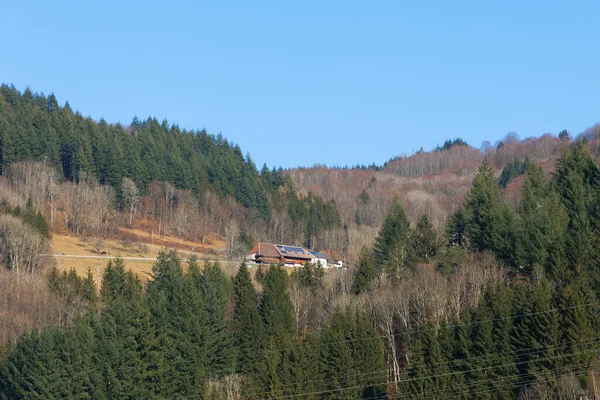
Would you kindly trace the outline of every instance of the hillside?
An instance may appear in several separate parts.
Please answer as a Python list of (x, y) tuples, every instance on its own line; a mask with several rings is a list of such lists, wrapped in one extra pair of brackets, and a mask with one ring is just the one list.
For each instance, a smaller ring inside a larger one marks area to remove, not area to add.
[[(595, 333), (600, 329), (600, 205), (599, 125), (572, 139), (567, 132), (520, 140), (513, 134), (479, 150), (456, 138), (431, 151), (396, 157), (379, 167), (331, 168), (320, 166), (286, 171), (264, 167), (260, 173), (236, 145), (205, 132), (187, 132), (152, 119), (123, 128), (84, 118), (46, 96), (0, 87), (0, 154), (2, 158), (0, 198), (0, 398), (172, 398), (176, 397), (249, 399), (276, 398), (478, 398), (487, 393), (501, 399), (592, 397), (600, 347)], [(276, 265), (250, 269), (239, 261), (250, 246), (262, 239), (339, 252), (351, 266), (345, 270), (325, 270), (312, 264), (294, 269)]]
[[(174, 124), (150, 118), (142, 121), (136, 118), (127, 126), (92, 120), (73, 110), (68, 102), (61, 106), (53, 94), (46, 96), (27, 89), (22, 93), (11, 86), (1, 85), (0, 91), (0, 185), (3, 189), (0, 197), (15, 207), (23, 208), (30, 199), (36, 212), (41, 212), (48, 218), (52, 230), (66, 229), (85, 238), (112, 236), (117, 228), (147, 220), (154, 224), (158, 235), (172, 235), (195, 242), (217, 235), (228, 242), (229, 257), (238, 257), (258, 241), (274, 240), (324, 249), (332, 246), (331, 233), (340, 227), (338, 212), (334, 203), (327, 203), (315, 195), (299, 196), (290, 181), (281, 170), (265, 166), (259, 171), (248, 154), (244, 157), (241, 148), (220, 135), (212, 135), (204, 131), (187, 131)], [(58, 221), (56, 216), (62, 212), (65, 219)]]
[[(452, 213), (463, 201), (471, 186), (482, 160), (487, 155), (495, 174), (499, 178), (504, 168), (515, 160), (523, 161), (527, 159), (540, 166), (548, 179), (554, 169), (555, 161), (568, 144), (551, 134), (519, 140), (516, 135), (510, 134), (492, 146), (488, 141), (479, 149), (463, 143), (454, 146), (450, 140), (445, 145), (428, 152), (422, 150), (412, 155), (405, 155), (392, 158), (382, 167), (329, 168), (319, 165), (309, 168), (298, 168), (287, 171), (295, 187), (302, 193), (312, 192), (326, 200), (334, 200), (340, 212), (343, 224), (348, 227), (351, 244), (350, 258), (355, 260), (362, 245), (372, 245), (394, 196), (398, 196), (402, 203), (410, 220), (415, 224), (421, 215), (427, 215), (437, 229), (441, 231)], [(589, 151), (598, 160), (598, 142), (600, 127), (593, 126), (581, 134)], [(515, 176), (508, 184), (505, 191), (506, 199), (516, 208), (519, 201), (522, 178)]]

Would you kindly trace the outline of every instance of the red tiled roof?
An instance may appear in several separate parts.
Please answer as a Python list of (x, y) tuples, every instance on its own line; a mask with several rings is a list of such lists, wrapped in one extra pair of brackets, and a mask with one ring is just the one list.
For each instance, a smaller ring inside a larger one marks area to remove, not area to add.
[(257, 258), (263, 257), (264, 258), (279, 258), (298, 259), (307, 260), (315, 258), (311, 253), (302, 247), (268, 243), (259, 243), (249, 252), (256, 254)]
[(275, 257), (279, 258), (281, 256), (274, 244), (268, 243), (259, 243), (249, 252), (254, 253), (256, 253), (257, 258), (258, 257)]

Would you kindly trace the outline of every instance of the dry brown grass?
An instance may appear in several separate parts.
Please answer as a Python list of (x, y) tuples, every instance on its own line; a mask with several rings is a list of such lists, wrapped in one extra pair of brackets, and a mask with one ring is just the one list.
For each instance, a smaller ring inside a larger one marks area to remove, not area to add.
[[(104, 247), (102, 251), (106, 251), (108, 256), (134, 257), (152, 258), (148, 260), (134, 260), (126, 259), (125, 263), (128, 269), (139, 276), (142, 281), (146, 281), (150, 277), (155, 257), (158, 251), (166, 249), (175, 249), (183, 261), (191, 256), (191, 249), (194, 248), (195, 255), (200, 261), (205, 259), (212, 260), (219, 259), (221, 266), (228, 276), (235, 275), (239, 266), (239, 261), (228, 262), (219, 257), (217, 249), (224, 247), (222, 240), (215, 239), (208, 243), (199, 243), (173, 237), (153, 235), (142, 230), (119, 228), (118, 237), (103, 239)], [(80, 237), (73, 234), (54, 234), (50, 242), (50, 253), (60, 255), (99, 256), (94, 247), (95, 239), (85, 241)], [(89, 267), (96, 278), (99, 270), (100, 281), (108, 261), (106, 258), (80, 258), (68, 257), (56, 257), (56, 262), (59, 270), (67, 270), (74, 269), (81, 276), (86, 276)], [(128, 243), (123, 247), (122, 238), (126, 238)], [(144, 246), (138, 246), (137, 242)]]

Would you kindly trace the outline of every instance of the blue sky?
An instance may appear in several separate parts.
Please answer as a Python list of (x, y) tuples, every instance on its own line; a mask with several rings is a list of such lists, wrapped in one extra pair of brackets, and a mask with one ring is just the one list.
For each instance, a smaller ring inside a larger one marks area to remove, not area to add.
[(265, 162), (270, 166), (380, 164), (398, 154), (433, 148), (447, 138), (461, 137), (477, 147), (484, 140), (496, 141), (512, 130), (522, 137), (558, 132), (564, 128), (575, 134), (599, 121), (600, 85), (600, 2), (510, 1), (497, 2), (479, 1), (371, 1), (233, 2), (175, 1), (22, 1), (2, 5), (0, 79), (22, 90), (28, 86), (36, 92), (55, 93), (60, 103), (67, 101), (84, 115), (128, 124), (134, 116), (164, 118), (183, 127), (219, 132), (248, 151), (259, 168)]

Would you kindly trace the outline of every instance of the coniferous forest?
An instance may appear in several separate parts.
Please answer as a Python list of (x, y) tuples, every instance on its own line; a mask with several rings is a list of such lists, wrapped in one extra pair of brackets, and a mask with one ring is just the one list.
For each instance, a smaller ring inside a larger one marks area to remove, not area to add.
[[(425, 213), (412, 220), (407, 213), (402, 193), (395, 193), (378, 228), (375, 240), (358, 248), (356, 260), (343, 270), (325, 269), (310, 264), (295, 269), (241, 264), (231, 276), (216, 262), (181, 257), (168, 248), (159, 254), (148, 280), (134, 274), (120, 257), (109, 260), (98, 287), (92, 270), (83, 278), (73, 271), (62, 271), (41, 256), (54, 226), (52, 190), (40, 198), (25, 198), (23, 207), (12, 203), (10, 195), (0, 199), (0, 247), (11, 251), (0, 255), (0, 304), (19, 304), (19, 314), (0, 313), (0, 324), (14, 324), (17, 314), (24, 329), (0, 342), (0, 398), (5, 399), (418, 399), (549, 399), (598, 398), (600, 363), (600, 169), (589, 138), (560, 138), (560, 152), (548, 173), (533, 158), (509, 159), (503, 172), (497, 171), (489, 154), (482, 158), (469, 190), (440, 227)], [(155, 188), (172, 186), (174, 203), (185, 201), (184, 190), (198, 207), (215, 208), (226, 205), (239, 212), (236, 240), (254, 242), (277, 235), (273, 242), (298, 237), (310, 249), (335, 242), (342, 253), (353, 244), (335, 202), (308, 192), (301, 195), (285, 171), (265, 167), (259, 172), (248, 155), (222, 137), (199, 131), (186, 131), (155, 119), (137, 120), (127, 127), (86, 119), (54, 98), (4, 86), (0, 88), (0, 173), (10, 182), (19, 180), (16, 169), (37, 161), (54, 170), (64, 192), (84, 184), (110, 194), (107, 212), (96, 228), (67, 217), (64, 229), (110, 235), (110, 214), (119, 215), (123, 224), (136, 217), (131, 187), (150, 199)], [(24, 253), (15, 246), (15, 237), (38, 238)], [(434, 152), (465, 151), (466, 143), (456, 140)], [(520, 185), (516, 196), (505, 189), (518, 178)], [(39, 303), (52, 310), (50, 316), (32, 306)], [(148, 218), (166, 218), (160, 211), (148, 212)], [(343, 237), (336, 242), (329, 236), (337, 228)], [(295, 226), (283, 232), (277, 220)], [(356, 201), (371, 202), (366, 191)]]

